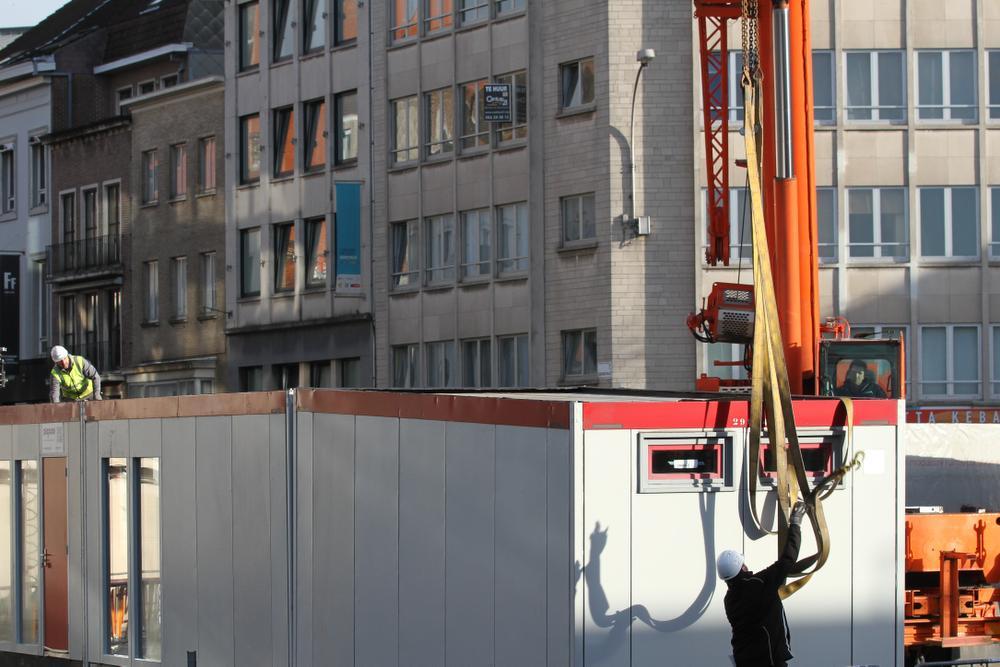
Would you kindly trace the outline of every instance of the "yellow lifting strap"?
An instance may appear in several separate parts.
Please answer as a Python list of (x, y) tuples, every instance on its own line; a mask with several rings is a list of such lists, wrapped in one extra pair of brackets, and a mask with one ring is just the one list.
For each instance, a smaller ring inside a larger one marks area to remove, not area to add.
[[(848, 471), (861, 463), (861, 453), (811, 489), (803, 460), (795, 425), (786, 364), (780, 330), (764, 220), (757, 140), (757, 84), (747, 69), (743, 76), (746, 129), (744, 133), (751, 208), (753, 275), (755, 290), (755, 321), (753, 347), (748, 474), (749, 506), (756, 525), (767, 533), (775, 532), (761, 527), (756, 501), (763, 419), (766, 415), (768, 439), (774, 452), (776, 464), (775, 490), (780, 514), (778, 518), (778, 554), (782, 552), (787, 539), (788, 521), (791, 508), (800, 496), (807, 505), (807, 511), (817, 547), (816, 553), (799, 560), (790, 573), (797, 578), (780, 589), (779, 594), (784, 599), (804, 586), (826, 561), (830, 550), (830, 538), (822, 504)], [(850, 399), (842, 398), (847, 415), (844, 451), (845, 461), (850, 450), (853, 428), (853, 405)]]

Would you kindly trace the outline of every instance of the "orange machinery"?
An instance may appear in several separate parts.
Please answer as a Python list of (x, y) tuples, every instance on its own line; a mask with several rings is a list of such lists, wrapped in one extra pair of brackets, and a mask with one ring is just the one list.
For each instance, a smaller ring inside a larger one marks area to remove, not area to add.
[(1000, 641), (1000, 567), (1000, 513), (962, 513), (958, 514), (907, 514), (905, 524), (905, 563), (906, 579), (904, 645), (911, 652), (924, 647), (939, 647), (946, 649), (976, 644), (991, 644)]

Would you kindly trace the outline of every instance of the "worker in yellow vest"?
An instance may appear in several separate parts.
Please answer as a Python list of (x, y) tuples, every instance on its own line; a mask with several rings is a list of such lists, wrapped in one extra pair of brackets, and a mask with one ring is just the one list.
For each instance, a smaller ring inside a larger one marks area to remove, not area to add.
[(101, 391), (101, 379), (95, 367), (83, 357), (70, 355), (65, 347), (57, 345), (51, 349), (51, 358), (55, 365), (51, 371), (50, 388), (50, 401), (57, 404), (61, 399), (69, 400), (102, 400)]

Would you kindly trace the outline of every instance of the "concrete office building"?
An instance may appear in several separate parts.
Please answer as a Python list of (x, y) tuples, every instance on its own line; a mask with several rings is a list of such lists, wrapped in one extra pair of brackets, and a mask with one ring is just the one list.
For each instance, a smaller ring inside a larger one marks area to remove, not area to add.
[[(227, 208), (231, 272), (227, 284), (231, 362), (241, 369), (243, 388), (289, 386), (289, 373), (303, 383), (313, 362), (349, 357), (360, 358), (363, 378), (383, 386), (516, 386), (591, 383), (620, 386), (689, 386), (695, 370), (694, 345), (683, 323), (694, 289), (692, 202), (693, 165), (691, 100), (690, 7), (652, 2), (615, 3), (613, 9), (584, 2), (373, 3), (354, 13), (354, 3), (333, 0), (329, 4), (246, 2), (227, 10), (227, 38), (234, 46), (227, 56), (227, 135), (234, 147), (228, 173), (240, 181)], [(635, 122), (637, 214), (652, 216), (652, 235), (624, 237), (620, 217), (633, 212), (628, 205), (629, 113), (637, 50), (648, 46), (660, 55), (642, 76)], [(361, 182), (360, 289), (352, 287), (352, 228), (340, 223), (341, 182)], [(326, 281), (309, 290), (315, 252), (306, 220), (329, 218), (331, 266)], [(510, 123), (483, 123), (485, 83), (511, 83), (513, 115)], [(335, 139), (324, 147), (309, 113), (319, 103)], [(343, 156), (357, 136), (357, 159)], [(324, 24), (315, 13), (325, 8), (332, 19)], [(318, 146), (329, 153), (317, 161)]]
[[(850, 320), (854, 335), (903, 332), (907, 351), (907, 392), (909, 405), (976, 405), (1000, 403), (1000, 173), (1000, 5), (989, 0), (950, 3), (898, 0), (876, 3), (863, 0), (812, 2), (821, 296), (821, 317), (843, 315)], [(707, 295), (713, 282), (734, 280), (740, 265), (744, 282), (750, 280), (747, 260), (728, 269), (700, 268), (698, 295)], [(696, 126), (699, 244), (705, 240), (703, 138)], [(703, 369), (715, 358), (734, 358), (735, 349), (716, 345), (699, 353)], [(749, 257), (746, 247), (738, 248), (741, 206), (732, 206), (733, 256)], [(743, 157), (742, 139), (734, 126), (731, 141), (735, 157)], [(731, 184), (743, 185), (746, 173), (732, 167)], [(739, 51), (739, 33), (736, 29), (729, 46)], [(742, 198), (742, 189), (733, 191), (734, 204)], [(741, 118), (738, 109), (731, 110), (730, 119)]]
[(370, 53), (368, 5), (362, 9), (352, 0), (319, 1), (255, 0), (225, 6), (226, 64), (226, 293), (229, 387), (251, 390), (300, 386), (371, 386), (373, 377), (370, 201), (372, 197), (368, 124), (358, 120), (369, 118)]
[(221, 76), (205, 77), (145, 95), (122, 104), (131, 116), (131, 162), (133, 174), (128, 198), (136, 205), (127, 264), (131, 279), (126, 286), (126, 300), (136, 306), (129, 309), (124, 329), (129, 332), (131, 353), (125, 371), (129, 398), (191, 394), (206, 394), (224, 390), (225, 335), (224, 284), (225, 229), (223, 163), (223, 82)]

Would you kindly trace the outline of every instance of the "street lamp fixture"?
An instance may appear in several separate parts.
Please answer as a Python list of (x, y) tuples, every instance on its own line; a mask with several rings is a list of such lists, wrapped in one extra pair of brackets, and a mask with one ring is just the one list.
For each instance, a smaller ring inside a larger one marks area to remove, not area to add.
[(651, 225), (649, 216), (637, 216), (635, 202), (635, 185), (636, 175), (634, 153), (634, 121), (636, 94), (640, 78), (643, 71), (655, 58), (655, 51), (651, 48), (645, 48), (638, 51), (636, 55), (636, 60), (639, 64), (632, 92), (630, 116), (630, 128), (628, 148), (629, 154), (629, 178), (630, 182), (629, 213), (627, 217), (623, 215), (623, 234), (628, 233), (631, 237), (649, 234)]

